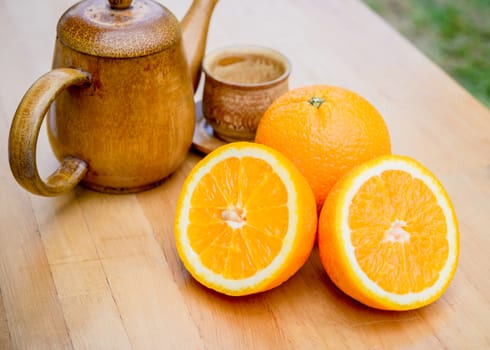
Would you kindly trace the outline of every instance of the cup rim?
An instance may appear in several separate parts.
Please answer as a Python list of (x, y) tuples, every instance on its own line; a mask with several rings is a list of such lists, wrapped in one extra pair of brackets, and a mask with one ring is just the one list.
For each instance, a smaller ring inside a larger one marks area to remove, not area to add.
[[(244, 87), (260, 87), (273, 85), (283, 81), (288, 78), (291, 72), (291, 64), (289, 59), (282, 53), (275, 49), (269, 47), (258, 45), (249, 45), (246, 44), (242, 45), (228, 45), (217, 48), (209, 52), (203, 59), (201, 66), (205, 76), (223, 84), (231, 86)], [(209, 71), (209, 64), (213, 59), (226, 51), (242, 53), (251, 52), (249, 53), (261, 52), (265, 52), (275, 57), (272, 58), (278, 59), (284, 66), (284, 72), (276, 78), (268, 81), (256, 83), (243, 83), (220, 79)]]

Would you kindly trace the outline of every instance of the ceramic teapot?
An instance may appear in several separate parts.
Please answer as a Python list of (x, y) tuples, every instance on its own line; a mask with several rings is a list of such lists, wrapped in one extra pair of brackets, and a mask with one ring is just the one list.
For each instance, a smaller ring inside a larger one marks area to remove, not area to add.
[[(70, 190), (80, 182), (91, 189), (106, 192), (136, 192), (156, 186), (180, 166), (191, 146), (195, 120), (193, 95), (199, 81), (201, 61), (204, 54), (207, 32), (211, 15), (217, 0), (194, 0), (181, 23), (163, 6), (152, 0), (84, 0), (67, 10), (58, 22), (52, 70), (38, 79), (25, 94), (18, 107), (12, 122), (9, 138), (9, 162), (14, 177), (26, 190), (39, 195), (52, 196)], [(41, 179), (36, 165), (36, 145), (40, 127), (46, 113), (48, 137), (54, 153), (62, 164), (46, 179)]]

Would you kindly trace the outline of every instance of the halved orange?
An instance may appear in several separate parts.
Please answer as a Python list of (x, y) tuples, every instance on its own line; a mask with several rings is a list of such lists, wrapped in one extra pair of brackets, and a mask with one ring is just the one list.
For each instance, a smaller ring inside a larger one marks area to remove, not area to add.
[(454, 275), (459, 255), (459, 235), (456, 217), (452, 204), (441, 183), (423, 165), (408, 157), (390, 155), (375, 158), (355, 168), (337, 182), (328, 197), (320, 214), (318, 243), (321, 261), (332, 281), (344, 292), (360, 302), (375, 308), (391, 310), (403, 310), (414, 309), (428, 304), (439, 298), (447, 288)]
[(185, 180), (177, 205), (175, 220), (175, 237), (178, 253), (186, 268), (195, 279), (204, 285), (221, 293), (238, 296), (265, 291), (277, 286), (291, 277), (307, 260), (315, 241), (317, 218), (316, 206), (313, 193), (305, 178), (286, 157), (269, 147), (249, 142), (236, 142), (221, 147), (209, 154), (196, 165)]

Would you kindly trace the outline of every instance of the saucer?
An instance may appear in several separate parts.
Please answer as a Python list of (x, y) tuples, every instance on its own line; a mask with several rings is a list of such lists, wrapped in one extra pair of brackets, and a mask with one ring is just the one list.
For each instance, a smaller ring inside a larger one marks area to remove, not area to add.
[(197, 101), (195, 105), (195, 113), (196, 123), (192, 143), (193, 148), (194, 148), (200, 152), (207, 154), (219, 147), (229, 143), (215, 136), (213, 129), (207, 122), (204, 117), (202, 111), (202, 106), (201, 101)]

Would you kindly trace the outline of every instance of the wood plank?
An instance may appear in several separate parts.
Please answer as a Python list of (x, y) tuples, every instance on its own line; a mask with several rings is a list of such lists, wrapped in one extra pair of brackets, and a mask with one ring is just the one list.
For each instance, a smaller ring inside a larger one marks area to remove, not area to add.
[(9, 328), (8, 323), (8, 316), (6, 313), (2, 295), (0, 293), (0, 349), (10, 349), (11, 347), (11, 340)]
[(131, 345), (110, 288), (90, 232), (85, 221), (84, 215), (79, 206), (75, 193), (71, 193), (57, 198), (32, 197), (33, 207), (38, 222), (41, 238), (47, 253), (47, 257), (56, 288), (57, 295), (64, 315), (73, 345), (74, 349), (130, 349)]
[(18, 195), (19, 189), (13, 186), (4, 187), (3, 193), (9, 200), (0, 202), (0, 220), (2, 227), (0, 234), (0, 283), (5, 312), (8, 316), (8, 327), (13, 348), (20, 349), (44, 348), (48, 349), (68, 349), (73, 348), (71, 342), (51, 274), (39, 233), (28, 196), (24, 194)]
[(114, 298), (132, 345), (137, 348), (154, 348), (161, 344), (165, 344), (170, 348), (202, 348), (200, 337), (190, 317), (189, 312), (173, 280), (167, 262), (156, 244), (152, 229), (140, 208), (134, 195), (125, 195), (117, 196), (100, 194), (80, 189), (77, 194), (84, 216), (93, 239)]

